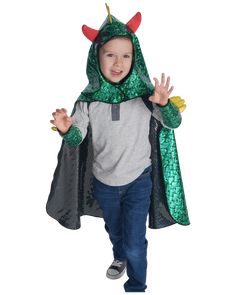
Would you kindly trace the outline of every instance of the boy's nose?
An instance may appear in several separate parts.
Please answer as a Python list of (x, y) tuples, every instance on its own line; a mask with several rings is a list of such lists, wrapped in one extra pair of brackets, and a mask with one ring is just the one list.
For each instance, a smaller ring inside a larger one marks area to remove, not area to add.
[(115, 61), (115, 65), (120, 65), (122, 63), (122, 59), (120, 57), (116, 57)]

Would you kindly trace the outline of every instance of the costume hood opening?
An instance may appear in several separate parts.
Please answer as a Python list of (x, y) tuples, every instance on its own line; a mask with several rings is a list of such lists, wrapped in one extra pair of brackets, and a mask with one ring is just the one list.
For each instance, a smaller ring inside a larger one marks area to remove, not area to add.
[[(99, 30), (95, 30), (84, 25), (82, 28), (84, 34), (92, 43), (89, 52), (87, 62), (87, 70), (86, 70), (89, 83), (79, 96), (78, 100), (90, 102), (95, 101), (99, 101), (109, 103), (119, 103), (139, 97), (146, 97), (152, 95), (154, 88), (150, 80), (139, 42), (135, 33), (141, 22), (141, 14), (137, 13), (126, 25), (111, 15), (106, 18)], [(105, 78), (101, 73), (98, 58), (98, 50), (103, 44), (116, 37), (128, 37), (131, 41), (133, 45), (133, 60), (130, 72), (123, 80), (118, 83), (114, 83), (107, 80)]]

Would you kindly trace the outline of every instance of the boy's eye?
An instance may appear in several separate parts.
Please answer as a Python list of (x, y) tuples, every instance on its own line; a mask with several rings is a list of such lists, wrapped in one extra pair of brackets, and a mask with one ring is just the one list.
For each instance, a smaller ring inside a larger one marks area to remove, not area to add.
[(112, 53), (108, 53), (107, 56), (109, 57), (113, 57), (113, 54)]
[(129, 54), (125, 55), (124, 54), (124, 58), (131, 58), (131, 55), (127, 55)]

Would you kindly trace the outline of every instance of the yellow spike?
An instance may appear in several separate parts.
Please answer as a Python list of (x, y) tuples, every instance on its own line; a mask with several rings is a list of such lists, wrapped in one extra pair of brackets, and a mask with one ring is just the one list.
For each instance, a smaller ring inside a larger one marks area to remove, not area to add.
[(183, 112), (186, 108), (185, 100), (184, 100), (179, 96), (173, 96), (175, 97), (171, 97), (170, 100), (179, 110), (181, 112)]
[(112, 23), (112, 18), (110, 13), (110, 9), (107, 3), (105, 3), (108, 15), (110, 24)]
[(178, 111), (182, 112), (186, 109), (186, 105), (184, 105), (178, 109), (180, 110)]

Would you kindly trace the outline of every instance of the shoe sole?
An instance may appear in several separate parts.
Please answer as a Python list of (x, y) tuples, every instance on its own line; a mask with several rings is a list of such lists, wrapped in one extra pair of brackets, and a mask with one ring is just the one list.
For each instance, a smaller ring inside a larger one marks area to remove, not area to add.
[(121, 278), (124, 274), (126, 270), (126, 266), (122, 272), (118, 274), (113, 276), (108, 273), (107, 271), (106, 276), (106, 277), (113, 280)]

